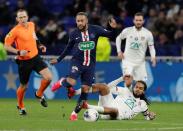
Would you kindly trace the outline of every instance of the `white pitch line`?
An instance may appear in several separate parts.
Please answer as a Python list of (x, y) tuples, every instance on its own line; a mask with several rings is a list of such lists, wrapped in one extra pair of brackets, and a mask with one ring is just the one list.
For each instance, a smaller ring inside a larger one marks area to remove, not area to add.
[[(134, 121), (130, 120), (129, 122), (132, 124), (148, 124), (146, 123), (156, 125), (161, 125), (165, 126), (166, 125), (171, 126), (169, 125), (176, 126), (183, 126), (183, 123), (172, 123), (161, 122), (159, 123), (154, 121), (156, 120), (152, 121), (146, 121), (146, 120), (139, 122), (141, 121)], [(120, 120), (122, 121), (116, 120), (117, 121), (113, 120), (110, 120), (112, 121), (108, 120), (104, 121), (106, 120), (99, 121), (101, 120), (97, 121), (97, 122), (102, 123), (120, 123), (125, 121), (125, 122), (128, 120)], [(51, 120), (39, 119), (40, 122), (51, 122), (52, 121), (56, 122), (65, 121), (69, 121), (67, 119), (63, 119), (59, 120), (60, 119), (55, 120)], [(4, 118), (6, 119), (1, 119), (0, 121), (3, 121), (1, 120), (6, 121), (11, 121), (9, 120), (13, 121), (17, 121), (17, 119), (9, 119), (11, 118), (8, 119)], [(83, 122), (85, 122), (84, 119)], [(32, 121), (34, 120), (29, 120)]]
[(176, 131), (174, 130), (179, 130), (180, 131), (180, 129), (183, 129), (183, 127), (167, 127), (163, 128), (133, 128), (127, 129), (129, 128), (123, 129), (124, 128), (120, 129), (98, 129), (94, 130), (96, 129), (90, 130), (85, 130), (88, 131), (162, 131), (163, 130), (164, 131), (169, 130)]
[[(123, 129), (124, 128), (120, 129), (88, 129), (90, 130), (86, 129), (84, 130), (87, 131), (163, 131), (170, 130), (174, 131), (178, 130), (180, 131), (180, 130), (182, 131), (183, 127), (167, 127), (163, 128), (133, 128), (127, 129), (129, 128)], [(66, 131), (64, 130), (69, 131), (73, 131), (73, 129), (34, 129), (34, 131)], [(13, 129), (12, 130), (10, 129), (11, 130), (7, 129), (9, 130), (4, 129), (6, 130), (0, 130), (1, 131), (17, 131)], [(74, 131), (79, 131), (83, 129), (81, 129), (74, 129)], [(29, 130), (25, 129), (27, 131), (33, 131), (29, 129), (27, 129)], [(22, 130), (24, 130), (23, 128)]]

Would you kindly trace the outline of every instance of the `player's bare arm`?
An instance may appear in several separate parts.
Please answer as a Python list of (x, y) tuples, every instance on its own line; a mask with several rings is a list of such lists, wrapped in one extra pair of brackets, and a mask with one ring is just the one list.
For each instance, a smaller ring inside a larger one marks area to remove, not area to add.
[(13, 47), (9, 45), (4, 45), (5, 49), (9, 52), (16, 54), (20, 56), (24, 56), (30, 51), (24, 50), (18, 50)]

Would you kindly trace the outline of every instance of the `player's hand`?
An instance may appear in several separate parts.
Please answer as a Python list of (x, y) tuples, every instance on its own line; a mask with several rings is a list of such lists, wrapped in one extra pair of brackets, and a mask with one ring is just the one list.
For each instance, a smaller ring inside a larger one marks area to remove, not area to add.
[(148, 116), (150, 120), (151, 120), (155, 119), (156, 115), (154, 112), (149, 112)]
[(26, 56), (28, 52), (29, 52), (31, 51), (23, 50), (19, 50), (18, 53), (19, 56)]
[(113, 28), (117, 28), (117, 24), (115, 19), (111, 16), (107, 19), (109, 19), (109, 25)]
[(52, 64), (53, 65), (58, 63), (57, 59), (52, 59), (51, 61), (50, 59), (50, 64)]
[(38, 47), (40, 48), (39, 49), (44, 53), (45, 53), (47, 49), (46, 46), (42, 45)]
[(152, 66), (155, 67), (156, 65), (156, 58), (151, 58)]
[(123, 52), (119, 52), (118, 55), (119, 60), (120, 59), (124, 59), (124, 57)]

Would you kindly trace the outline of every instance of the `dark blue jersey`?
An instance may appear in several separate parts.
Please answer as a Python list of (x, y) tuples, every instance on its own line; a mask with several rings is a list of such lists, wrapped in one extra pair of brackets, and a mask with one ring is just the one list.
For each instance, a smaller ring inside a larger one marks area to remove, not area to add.
[(71, 32), (69, 37), (69, 41), (65, 49), (58, 59), (58, 61), (62, 60), (68, 53), (72, 51), (72, 59), (74, 59), (82, 62), (83, 64), (84, 65), (89, 66), (91, 62), (94, 62), (95, 64), (96, 58), (96, 49), (97, 43), (99, 36), (112, 37), (112, 32), (107, 30), (100, 26), (94, 25), (88, 25), (88, 30), (84, 32), (81, 32), (78, 28)]

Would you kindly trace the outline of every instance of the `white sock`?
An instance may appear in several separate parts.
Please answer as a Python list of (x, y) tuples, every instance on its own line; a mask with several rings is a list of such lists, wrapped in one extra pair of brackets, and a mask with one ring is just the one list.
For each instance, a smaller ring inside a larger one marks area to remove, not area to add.
[[(75, 91), (75, 95), (80, 95), (81, 93), (81, 88), (80, 88), (76, 90)], [(92, 93), (92, 88), (90, 88), (89, 91), (89, 93)]]
[(100, 106), (88, 105), (88, 109), (94, 109), (100, 113), (104, 113), (104, 107)]
[(74, 115), (72, 114), (78, 114), (74, 111), (70, 114)]
[(106, 120), (110, 120), (111, 118), (111, 116), (109, 115), (100, 115), (100, 119)]
[(80, 95), (81, 93), (81, 88), (80, 88), (76, 90), (75, 91), (75, 95)]

